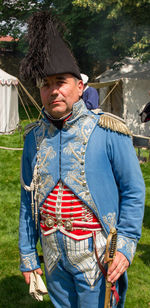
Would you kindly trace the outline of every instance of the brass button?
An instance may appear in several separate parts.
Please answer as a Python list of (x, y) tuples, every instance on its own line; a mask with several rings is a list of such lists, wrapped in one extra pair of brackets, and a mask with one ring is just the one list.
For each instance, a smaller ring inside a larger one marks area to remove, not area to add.
[(45, 225), (50, 228), (52, 228), (54, 226), (55, 222), (53, 218), (51, 217), (47, 217), (45, 221)]
[(66, 230), (71, 231), (73, 230), (72, 223), (70, 220), (68, 220), (64, 222), (64, 226)]

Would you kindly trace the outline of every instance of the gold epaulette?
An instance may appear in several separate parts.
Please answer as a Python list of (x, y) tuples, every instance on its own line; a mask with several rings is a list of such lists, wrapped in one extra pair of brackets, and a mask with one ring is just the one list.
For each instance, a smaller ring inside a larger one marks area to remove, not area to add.
[(131, 136), (132, 134), (131, 132), (126, 125), (124, 120), (121, 118), (113, 114), (107, 113), (105, 113), (101, 115), (98, 122), (100, 126), (106, 129), (110, 129), (111, 130), (122, 134)]
[(26, 135), (34, 128), (38, 126), (40, 126), (40, 121), (35, 121), (37, 122), (33, 122), (26, 125), (24, 129), (24, 133), (23, 137), (25, 140)]

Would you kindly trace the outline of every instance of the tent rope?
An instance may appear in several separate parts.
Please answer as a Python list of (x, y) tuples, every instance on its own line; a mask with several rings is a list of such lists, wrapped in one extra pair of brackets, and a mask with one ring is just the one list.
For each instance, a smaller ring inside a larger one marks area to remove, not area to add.
[(39, 112), (41, 112), (41, 108), (30, 94), (20, 81), (21, 80), (18, 80), (19, 84), (23, 89), (24, 91), (27, 95), (33, 104)]
[(118, 83), (117, 81), (113, 87), (106, 96), (103, 100), (101, 104), (99, 105), (102, 106), (110, 95), (114, 90), (119, 83), (119, 80)]
[(19, 150), (23, 150), (23, 148), (12, 148), (0, 146), (0, 149), (9, 150), (14, 150), (18, 151)]
[(22, 97), (21, 97), (17, 87), (15, 86), (17, 92), (21, 102), (23, 106), (28, 118), (31, 124), (31, 122), (32, 122), (28, 112), (22, 99)]

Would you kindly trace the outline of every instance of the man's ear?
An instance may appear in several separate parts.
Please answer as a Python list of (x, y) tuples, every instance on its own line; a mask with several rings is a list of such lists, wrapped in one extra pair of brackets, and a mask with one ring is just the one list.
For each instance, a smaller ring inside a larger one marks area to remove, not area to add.
[(84, 85), (82, 80), (79, 80), (78, 83), (78, 88), (79, 96), (81, 97), (83, 93)]

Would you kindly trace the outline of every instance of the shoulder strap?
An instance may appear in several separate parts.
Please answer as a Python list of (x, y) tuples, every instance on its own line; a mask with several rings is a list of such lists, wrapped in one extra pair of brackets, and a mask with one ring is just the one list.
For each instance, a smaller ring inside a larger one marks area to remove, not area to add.
[(24, 135), (23, 136), (25, 140), (26, 135), (34, 128), (38, 126), (40, 126), (41, 122), (42, 121), (35, 121), (37, 122), (28, 123), (30, 124), (26, 125), (24, 131)]

